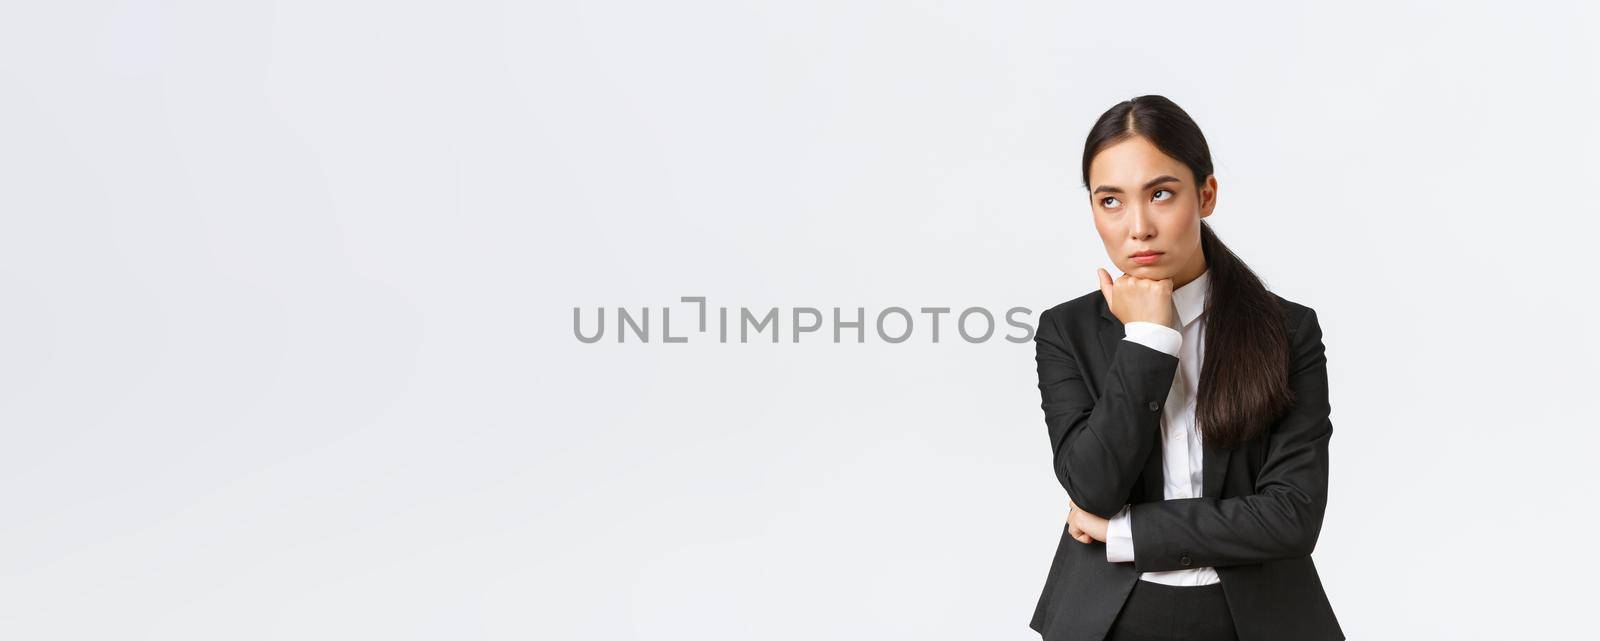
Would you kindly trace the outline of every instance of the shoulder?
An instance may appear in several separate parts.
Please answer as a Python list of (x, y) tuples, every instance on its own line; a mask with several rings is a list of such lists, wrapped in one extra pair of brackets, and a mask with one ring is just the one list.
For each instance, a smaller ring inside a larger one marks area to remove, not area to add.
[(1285, 312), (1286, 325), (1290, 336), (1299, 337), (1315, 331), (1320, 336), (1320, 328), (1315, 309), (1302, 303), (1285, 298), (1274, 292), (1269, 292)]
[(1040, 313), (1039, 322), (1041, 329), (1048, 326), (1053, 329), (1058, 329), (1086, 325), (1092, 326), (1097, 322), (1105, 305), (1103, 296), (1100, 290), (1096, 289), (1069, 300), (1056, 304)]
[[(1044, 310), (1039, 316), (1039, 327), (1058, 331), (1097, 326), (1105, 306), (1103, 294), (1097, 288), (1072, 299), (1058, 303)], [(1310, 336), (1320, 338), (1321, 330), (1315, 309), (1303, 303), (1289, 299), (1269, 290), (1269, 294), (1277, 301), (1284, 314), (1289, 335), (1298, 339)]]

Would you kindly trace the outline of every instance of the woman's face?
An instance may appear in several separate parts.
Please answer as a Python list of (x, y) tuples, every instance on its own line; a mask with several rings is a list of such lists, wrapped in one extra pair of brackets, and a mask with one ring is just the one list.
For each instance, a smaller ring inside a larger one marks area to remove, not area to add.
[[(1206, 268), (1200, 235), (1200, 219), (1210, 215), (1214, 208), (1217, 183), (1213, 176), (1207, 176), (1203, 184), (1196, 185), (1191, 170), (1181, 162), (1163, 153), (1142, 136), (1135, 135), (1100, 151), (1092, 160), (1089, 175), (1090, 196), (1095, 225), (1108, 255), (1119, 270), (1133, 276), (1155, 280), (1173, 278), (1175, 289), (1199, 276)], [(1152, 258), (1136, 258), (1136, 254), (1149, 251), (1160, 252)]]

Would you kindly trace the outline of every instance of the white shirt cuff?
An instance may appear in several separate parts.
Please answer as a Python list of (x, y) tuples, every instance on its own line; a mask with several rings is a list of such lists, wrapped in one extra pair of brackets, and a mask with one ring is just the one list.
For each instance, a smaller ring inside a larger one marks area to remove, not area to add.
[(1131, 529), (1131, 519), (1130, 506), (1125, 506), (1109, 520), (1106, 544), (1106, 557), (1108, 562), (1131, 562), (1135, 561)]
[(1125, 324), (1125, 340), (1132, 341), (1174, 356), (1178, 355), (1183, 339), (1182, 333), (1171, 327), (1157, 323), (1142, 321), (1133, 321)]

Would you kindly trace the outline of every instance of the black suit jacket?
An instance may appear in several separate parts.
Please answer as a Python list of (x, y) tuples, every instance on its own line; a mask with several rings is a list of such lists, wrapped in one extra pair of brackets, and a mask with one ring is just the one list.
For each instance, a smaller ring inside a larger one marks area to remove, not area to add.
[(1110, 312), (1099, 289), (1042, 312), (1034, 339), (1042, 404), (1058, 480), (1079, 509), (1107, 518), (1129, 503), (1135, 562), (1108, 563), (1104, 542), (1080, 543), (1063, 532), (1030, 625), (1046, 641), (1102, 641), (1142, 572), (1213, 566), (1218, 574), (1241, 641), (1336, 641), (1344, 638), (1310, 556), (1318, 539), (1328, 492), (1328, 445), (1332, 430), (1322, 332), (1313, 309), (1273, 295), (1285, 311), (1291, 339), (1290, 385), (1296, 398), (1293, 407), (1264, 434), (1232, 450), (1203, 449), (1203, 492), (1200, 498), (1164, 500), (1160, 416), (1180, 359), (1125, 339), (1124, 325)]

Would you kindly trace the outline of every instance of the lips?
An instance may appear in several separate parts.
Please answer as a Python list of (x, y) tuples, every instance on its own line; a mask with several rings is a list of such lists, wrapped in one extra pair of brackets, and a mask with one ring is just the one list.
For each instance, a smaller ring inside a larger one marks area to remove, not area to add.
[(1154, 251), (1143, 251), (1132, 254), (1134, 258), (1159, 255), (1164, 252)]

